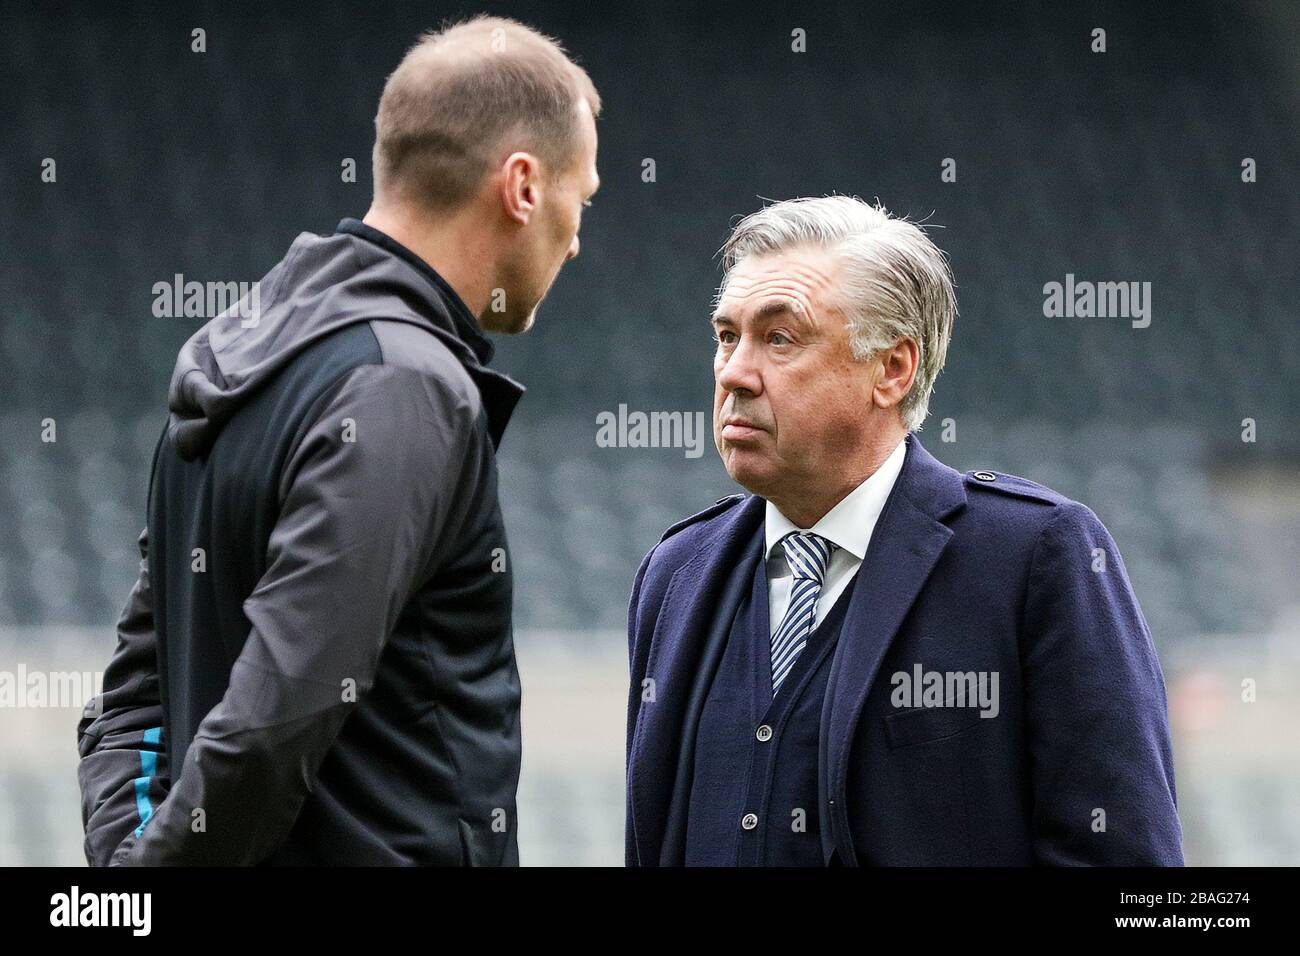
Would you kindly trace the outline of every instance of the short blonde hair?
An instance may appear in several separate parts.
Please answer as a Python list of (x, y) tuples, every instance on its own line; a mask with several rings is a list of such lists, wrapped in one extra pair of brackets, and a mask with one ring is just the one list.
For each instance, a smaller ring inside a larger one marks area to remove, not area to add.
[(518, 147), (537, 154), (549, 179), (571, 168), (577, 160), (579, 129), (575, 107), (585, 98), (594, 117), (600, 114), (600, 98), (587, 74), (569, 58), (558, 42), (516, 21), (483, 15), (427, 33), (411, 48), (386, 83), (377, 111), (373, 165), (376, 195), (394, 197), (439, 212), (463, 206), (479, 187), (497, 152), (510, 137), (518, 137)]
[(900, 414), (907, 431), (918, 431), (928, 414), (928, 403), (935, 381), (944, 365), (957, 310), (953, 279), (946, 257), (914, 222), (892, 216), (883, 206), (869, 204), (856, 197), (836, 195), (818, 198), (800, 198), (774, 203), (740, 220), (722, 248), (724, 272), (719, 297), (734, 266), (748, 256), (781, 252), (797, 246), (823, 247), (838, 255), (840, 303), (846, 318), (854, 358), (863, 361), (907, 337), (918, 347), (918, 366), (912, 385), (900, 404)]

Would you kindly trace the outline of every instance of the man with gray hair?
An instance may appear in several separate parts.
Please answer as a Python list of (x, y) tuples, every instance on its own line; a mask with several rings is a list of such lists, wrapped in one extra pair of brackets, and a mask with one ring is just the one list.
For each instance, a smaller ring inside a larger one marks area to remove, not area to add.
[(330, 235), (302, 234), (259, 285), (261, 310), (231, 310), (201, 327), (182, 348), (172, 375), (168, 420), (154, 455), (140, 575), (118, 624), (116, 651), (78, 733), (86, 858), (93, 864), (400, 864), (511, 865), (519, 862), (515, 799), (520, 767), (520, 688), (513, 643), (511, 567), (497, 489), (496, 449), (523, 388), (488, 365), (494, 349), (484, 332), (524, 332), (562, 265), (578, 254), (581, 211), (597, 188), (595, 120), (601, 105), (591, 80), (554, 41), (511, 19), (479, 17), (427, 34), (406, 55), (385, 85), (376, 116), (373, 204), (362, 220), (344, 219)]
[(919, 227), (853, 197), (833, 196), (775, 203), (741, 220), (724, 246), (724, 276), (711, 322), (716, 333), (714, 433), (727, 472), (752, 494), (734, 495), (668, 529), (638, 569), (629, 610), (626, 860), (629, 865), (1182, 865), (1164, 680), (1150, 635), (1113, 539), (1091, 509), (1032, 481), (992, 471), (957, 472), (934, 459), (917, 439), (958, 312), (947, 260)]

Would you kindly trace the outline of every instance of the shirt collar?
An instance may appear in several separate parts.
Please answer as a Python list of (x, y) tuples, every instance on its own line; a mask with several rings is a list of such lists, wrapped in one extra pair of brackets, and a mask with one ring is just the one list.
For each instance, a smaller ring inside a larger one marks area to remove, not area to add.
[(875, 526), (904, 463), (907, 443), (905, 437), (874, 473), (862, 482), (826, 514), (810, 529), (798, 529), (771, 501), (767, 501), (765, 522), (766, 556), (770, 557), (779, 542), (790, 532), (809, 531), (824, 538), (853, 555), (859, 561), (864, 559)]

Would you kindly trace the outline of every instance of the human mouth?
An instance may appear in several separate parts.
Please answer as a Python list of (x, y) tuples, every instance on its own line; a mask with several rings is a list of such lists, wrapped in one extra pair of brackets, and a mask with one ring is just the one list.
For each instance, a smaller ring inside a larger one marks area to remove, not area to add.
[(762, 433), (763, 429), (746, 420), (732, 417), (724, 422), (720, 433), (722, 438), (731, 441), (737, 441), (752, 440)]

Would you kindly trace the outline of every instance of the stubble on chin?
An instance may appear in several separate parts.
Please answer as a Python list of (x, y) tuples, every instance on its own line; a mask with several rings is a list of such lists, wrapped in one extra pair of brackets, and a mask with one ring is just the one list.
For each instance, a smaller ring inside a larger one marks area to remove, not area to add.
[(480, 324), (484, 330), (498, 334), (511, 335), (523, 334), (531, 329), (535, 321), (536, 313), (536, 308), (521, 316), (513, 314), (488, 312), (480, 318)]

